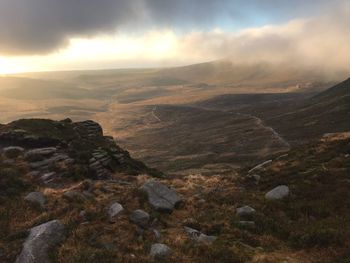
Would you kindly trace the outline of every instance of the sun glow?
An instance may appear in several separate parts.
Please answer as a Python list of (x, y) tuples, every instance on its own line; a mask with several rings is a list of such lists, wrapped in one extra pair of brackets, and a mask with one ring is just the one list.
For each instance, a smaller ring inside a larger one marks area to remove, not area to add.
[(172, 30), (166, 30), (164, 31), (150, 31), (142, 35), (136, 36), (130, 36), (119, 34), (112, 36), (100, 36), (86, 39), (78, 38), (72, 38), (69, 43), (68, 47), (65, 48), (48, 55), (38, 56), (28, 56), (0, 57), (0, 74), (10, 74), (22, 72), (35, 71), (66, 70), (75, 69), (89, 69), (98, 68), (98, 63), (102, 61), (106, 61), (118, 67), (118, 62), (128, 62), (131, 66), (140, 64), (140, 62), (149, 61), (155, 63), (159, 60), (170, 60), (175, 59), (178, 55), (179, 38)]

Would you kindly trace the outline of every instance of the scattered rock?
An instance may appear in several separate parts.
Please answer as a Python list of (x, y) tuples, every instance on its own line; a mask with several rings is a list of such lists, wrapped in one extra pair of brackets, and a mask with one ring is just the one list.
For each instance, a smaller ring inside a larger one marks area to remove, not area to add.
[(184, 226), (195, 229), (201, 229), (200, 223), (195, 219), (193, 218), (188, 218), (184, 220), (182, 224)]
[(65, 227), (58, 220), (54, 220), (32, 228), (29, 235), (24, 243), (23, 248), (20, 254), (16, 259), (16, 263), (43, 263), (50, 262), (48, 254), (51, 249), (63, 241), (65, 237)]
[(265, 198), (268, 200), (279, 200), (284, 198), (288, 196), (289, 194), (289, 187), (285, 185), (281, 185), (273, 189), (267, 193), (266, 192)]
[(160, 241), (162, 237), (160, 231), (159, 231), (156, 229), (152, 229), (152, 231), (154, 235), (156, 240), (159, 241)]
[(248, 171), (248, 175), (249, 174), (255, 171), (260, 169), (269, 164), (272, 163), (272, 160), (267, 160), (269, 161), (266, 161), (256, 166), (250, 170)]
[(211, 236), (204, 234), (197, 230), (189, 227), (184, 227), (185, 232), (188, 234), (191, 239), (197, 242), (201, 243), (210, 244), (214, 242), (217, 238), (216, 236)]
[(112, 223), (116, 222), (117, 219), (121, 214), (124, 210), (123, 206), (120, 204), (116, 202), (117, 203), (114, 203), (109, 207), (108, 212), (109, 221)]
[(152, 207), (158, 211), (161, 211), (171, 213), (176, 206), (182, 201), (181, 199), (176, 192), (176, 191), (161, 183), (157, 181), (153, 180), (149, 180), (141, 187), (141, 191), (145, 192), (147, 194), (148, 200), (148, 201)]
[(171, 250), (167, 245), (159, 243), (158, 243), (151, 245), (151, 251), (150, 253), (151, 257), (158, 260), (159, 259), (164, 259), (171, 255), (172, 251)]
[(148, 213), (142, 210), (136, 210), (132, 212), (130, 216), (130, 220), (137, 225), (143, 228), (147, 228), (148, 224), (149, 224), (150, 216)]
[(54, 180), (57, 175), (55, 172), (48, 172), (50, 173), (46, 173), (40, 177), (41, 181), (46, 184), (47, 184)]
[(24, 153), (24, 148), (16, 146), (10, 146), (8, 147), (7, 147), (3, 149), (4, 153), (5, 156), (10, 159), (14, 159), (18, 157)]
[(253, 208), (249, 206), (246, 206), (238, 208), (237, 207), (236, 214), (241, 217), (248, 216), (255, 214), (256, 210)]
[(40, 207), (44, 207), (45, 203), (46, 203), (46, 199), (42, 192), (32, 192), (28, 194), (24, 199), (29, 202), (39, 205)]

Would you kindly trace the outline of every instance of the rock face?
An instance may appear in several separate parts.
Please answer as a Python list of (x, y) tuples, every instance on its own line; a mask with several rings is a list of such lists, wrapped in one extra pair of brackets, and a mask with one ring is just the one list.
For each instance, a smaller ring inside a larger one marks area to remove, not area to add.
[(289, 194), (289, 187), (285, 185), (281, 185), (273, 189), (267, 193), (266, 192), (265, 198), (268, 200), (279, 200), (284, 198), (288, 196)]
[(38, 204), (40, 207), (44, 207), (45, 203), (46, 203), (46, 199), (44, 195), (40, 192), (31, 192), (24, 198), (25, 200), (34, 204)]
[(136, 210), (132, 212), (130, 216), (130, 220), (137, 225), (143, 228), (147, 228), (150, 219), (150, 215), (146, 212), (142, 210)]
[(182, 200), (178, 195), (175, 190), (174, 190), (163, 184), (157, 181), (153, 180), (149, 180), (141, 187), (141, 191), (142, 191), (147, 194), (148, 200), (148, 201), (152, 207), (158, 211), (161, 211), (171, 213), (173, 210)]
[(237, 207), (236, 214), (241, 217), (248, 216), (255, 214), (256, 210), (253, 208), (249, 206), (246, 206), (238, 208)]
[(65, 237), (65, 227), (58, 220), (54, 220), (35, 227), (30, 230), (30, 233), (23, 246), (23, 248), (20, 254), (17, 258), (16, 263), (45, 263), (50, 262), (48, 256), (49, 250), (63, 241)]
[(110, 222), (112, 223), (116, 222), (117, 219), (124, 210), (123, 206), (120, 204), (116, 202), (111, 205), (108, 210), (108, 217)]
[(55, 147), (48, 147), (44, 148), (39, 148), (28, 151), (25, 155), (25, 157), (27, 160), (34, 161), (38, 161), (43, 159), (54, 154), (57, 150)]
[(8, 158), (12, 159), (16, 158), (24, 153), (24, 148), (16, 146), (10, 146), (8, 147), (7, 147), (3, 149), (4, 153), (4, 155)]
[(150, 254), (152, 258), (159, 260), (164, 259), (171, 255), (171, 250), (167, 245), (159, 243), (158, 243), (151, 245), (151, 250)]

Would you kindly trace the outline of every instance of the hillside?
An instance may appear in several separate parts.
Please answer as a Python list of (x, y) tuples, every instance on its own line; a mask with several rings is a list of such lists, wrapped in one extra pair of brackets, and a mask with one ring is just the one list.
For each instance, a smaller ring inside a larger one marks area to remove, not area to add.
[[(152, 262), (159, 260), (163, 262), (261, 262), (324, 263), (347, 262), (349, 238), (349, 208), (350, 138), (348, 133), (330, 135), (315, 143), (298, 147), (255, 168), (247, 167), (231, 173), (207, 177), (199, 175), (165, 177), (160, 173), (131, 158), (127, 152), (118, 147), (110, 137), (103, 136), (101, 127), (97, 123), (89, 121), (73, 123), (69, 120), (57, 121), (31, 119), (16, 121), (0, 127), (0, 143), (2, 147), (0, 163), (0, 225), (3, 230), (0, 234), (0, 262), (37, 262), (42, 259), (57, 262)], [(279, 185), (285, 185), (283, 191), (265, 194)], [(149, 180), (155, 176), (161, 178)], [(32, 257), (35, 261), (27, 261)]]
[(302, 106), (291, 111), (272, 118), (268, 118), (267, 122), (278, 130), (290, 140), (298, 143), (298, 141), (304, 141), (310, 138), (318, 138), (326, 133), (348, 131), (350, 128), (350, 124), (349, 120), (350, 116), (350, 81), (349, 79), (310, 98), (304, 102)]

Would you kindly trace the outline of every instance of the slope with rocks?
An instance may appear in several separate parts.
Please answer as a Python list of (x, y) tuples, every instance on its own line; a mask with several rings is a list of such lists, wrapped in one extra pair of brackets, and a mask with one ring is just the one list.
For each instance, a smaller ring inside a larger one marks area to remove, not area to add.
[[(108, 137), (104, 137), (99, 124), (89, 121), (75, 124), (67, 120), (58, 122), (46, 120), (21, 120), (1, 127), (0, 190), (0, 262), (7, 262), (174, 262), (229, 262), (233, 263), (254, 262), (340, 262), (347, 262), (350, 230), (349, 182), (350, 166), (350, 137), (348, 133), (328, 135), (319, 142), (294, 148), (284, 155), (257, 165), (230, 174), (211, 176), (192, 175), (155, 178), (161, 174), (134, 160)], [(96, 160), (107, 172), (100, 173), (94, 169)]]

